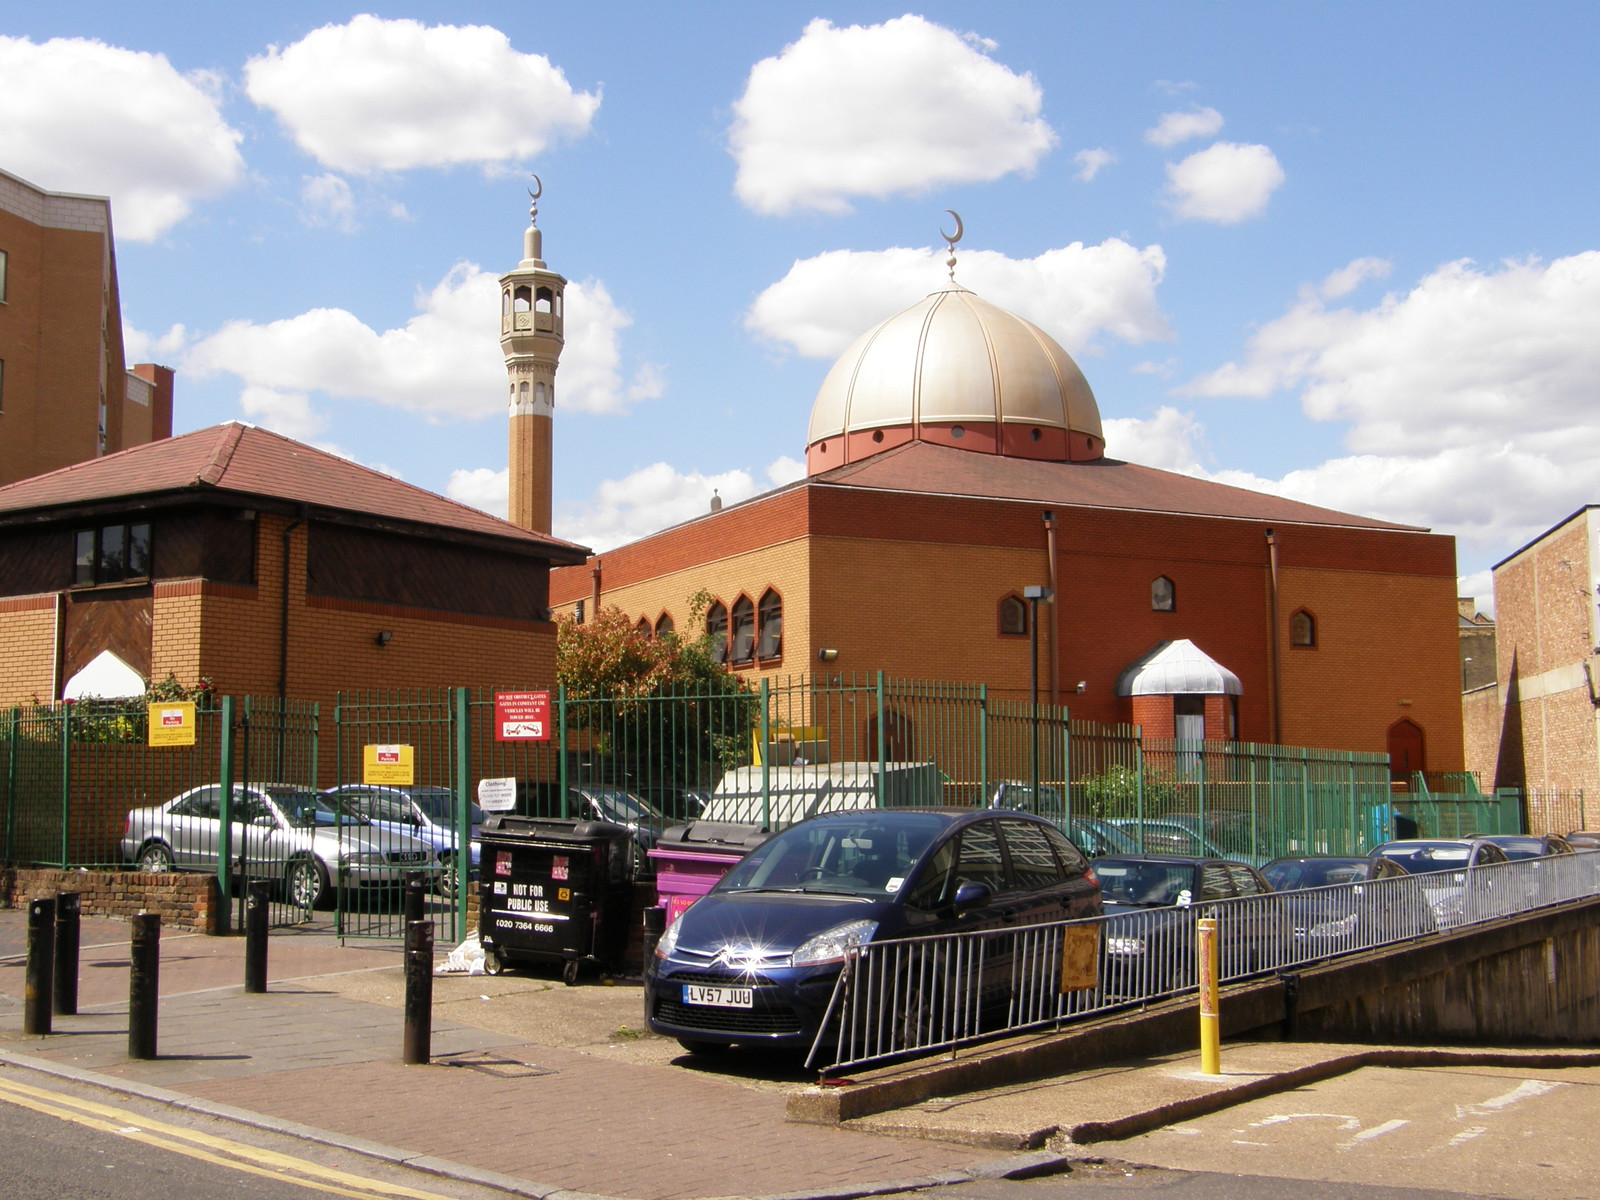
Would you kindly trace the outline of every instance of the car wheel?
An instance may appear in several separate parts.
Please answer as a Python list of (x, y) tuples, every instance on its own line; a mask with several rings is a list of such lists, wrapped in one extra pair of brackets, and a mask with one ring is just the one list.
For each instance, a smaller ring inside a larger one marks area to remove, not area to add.
[(940, 956), (931, 956), (922, 962), (909, 964), (903, 969), (897, 989), (900, 999), (899, 1011), (895, 1013), (894, 1048), (898, 1050), (917, 1050), (945, 1037), (950, 984), (945, 971), (945, 960)]
[(711, 1042), (683, 1037), (676, 1039), (682, 1048), (689, 1053), (707, 1055), (725, 1052), (730, 1048), (728, 1044), (716, 1042)]
[(285, 892), (289, 902), (300, 909), (308, 911), (320, 906), (327, 900), (329, 889), (326, 873), (316, 860), (309, 858), (298, 858), (289, 864), (285, 877)]
[(441, 868), (437, 880), (437, 890), (442, 897), (448, 900), (455, 899), (459, 885), (459, 869), (456, 857), (452, 854), (446, 854), (441, 857)]
[(141, 850), (136, 865), (140, 871), (148, 873), (165, 873), (173, 870), (173, 857), (169, 848), (162, 843), (150, 843)]

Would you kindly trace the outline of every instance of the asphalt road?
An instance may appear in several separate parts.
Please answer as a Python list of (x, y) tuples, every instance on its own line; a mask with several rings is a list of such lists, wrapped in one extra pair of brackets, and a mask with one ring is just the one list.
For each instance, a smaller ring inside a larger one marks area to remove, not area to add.
[(47, 1086), (37, 1075), (3, 1071), (0, 1080), (0, 1192), (8, 1200), (140, 1200), (157, 1195), (164, 1200), (307, 1200), (332, 1195), (372, 1200), (505, 1200), (506, 1193), (462, 1184), (350, 1153), (155, 1105), (80, 1088)]

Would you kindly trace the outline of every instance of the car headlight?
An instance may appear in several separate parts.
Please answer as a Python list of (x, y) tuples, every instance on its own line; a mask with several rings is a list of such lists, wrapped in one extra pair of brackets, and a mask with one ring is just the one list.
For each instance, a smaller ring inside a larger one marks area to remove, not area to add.
[(1311, 937), (1334, 937), (1347, 935), (1354, 932), (1358, 923), (1358, 915), (1353, 913), (1341, 919), (1320, 923), (1312, 926), (1309, 931)]
[(1106, 942), (1107, 952), (1111, 954), (1122, 955), (1143, 955), (1146, 951), (1146, 942), (1144, 938), (1134, 937), (1109, 937)]
[(673, 921), (665, 930), (656, 943), (655, 952), (658, 957), (665, 958), (670, 956), (675, 949), (678, 941), (681, 925), (681, 920)]
[(844, 957), (847, 950), (871, 939), (878, 930), (878, 923), (874, 921), (848, 921), (841, 925), (837, 925), (805, 940), (789, 957), (790, 964), (797, 967), (808, 966), (813, 963), (833, 962)]
[(381, 864), (384, 860), (383, 853), (366, 851), (364, 852), (352, 852), (340, 855), (340, 866), (353, 865), (364, 865)]

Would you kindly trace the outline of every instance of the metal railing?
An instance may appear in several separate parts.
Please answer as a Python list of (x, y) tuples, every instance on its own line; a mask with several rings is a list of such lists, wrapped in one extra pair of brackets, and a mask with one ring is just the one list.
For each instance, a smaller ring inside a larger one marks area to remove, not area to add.
[[(1374, 950), (1452, 929), (1600, 894), (1600, 850), (1291, 892), (1121, 912), (1097, 918), (890, 940), (853, 947), (847, 954), (806, 1064), (827, 1074), (898, 1057), (932, 1053), (1156, 1001), (1195, 990), (1195, 923), (1202, 917), (1217, 917), (1219, 982), (1230, 983), (1348, 954)], [(1092, 982), (1070, 978), (1085, 944), (1091, 944)]]

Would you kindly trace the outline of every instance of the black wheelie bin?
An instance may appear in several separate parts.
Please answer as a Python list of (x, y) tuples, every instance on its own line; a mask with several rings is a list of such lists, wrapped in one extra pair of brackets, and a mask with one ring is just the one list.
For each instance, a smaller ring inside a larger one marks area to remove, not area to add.
[(487, 974), (497, 974), (517, 963), (561, 965), (563, 982), (574, 985), (582, 963), (592, 963), (607, 972), (620, 966), (626, 943), (631, 884), (632, 831), (608, 822), (523, 817), (506, 814), (492, 816), (483, 825), (480, 832), (479, 931)]

